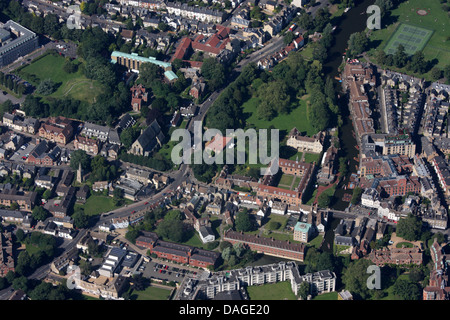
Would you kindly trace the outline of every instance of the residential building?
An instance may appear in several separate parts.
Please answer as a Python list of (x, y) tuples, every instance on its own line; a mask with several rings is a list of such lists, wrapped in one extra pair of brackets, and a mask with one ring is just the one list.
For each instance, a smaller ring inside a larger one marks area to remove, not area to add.
[(423, 300), (449, 300), (450, 296), (449, 294), (450, 290), (448, 283), (448, 266), (449, 260), (448, 255), (444, 253), (441, 245), (437, 241), (436, 237), (430, 249), (430, 253), (432, 258), (432, 269), (430, 273), (430, 277), (428, 285), (423, 289)]
[(69, 143), (72, 138), (74, 134), (75, 130), (73, 122), (70, 119), (60, 116), (55, 118), (48, 118), (46, 122), (42, 123), (42, 124), (38, 132), (38, 136), (47, 140), (65, 145), (65, 144)]
[(85, 122), (82, 129), (80, 133), (81, 136), (85, 136), (87, 138), (101, 140), (99, 141), (104, 142), (108, 141), (109, 136), (111, 129), (107, 126), (103, 126), (88, 122)]
[(293, 260), (286, 262), (280, 262), (272, 264), (259, 266), (249, 266), (239, 269), (223, 271), (214, 273), (206, 279), (198, 279), (194, 281), (190, 278), (184, 282), (177, 294), (175, 300), (190, 300), (213, 299), (219, 299), (225, 296), (229, 296), (234, 292), (239, 292), (245, 287), (270, 283), (275, 283), (283, 281), (290, 283), (292, 291), (297, 295), (301, 282), (307, 282), (309, 285), (309, 294), (319, 294), (334, 291), (336, 283), (336, 274), (327, 270), (301, 275), (297, 265)]
[(384, 138), (383, 151), (383, 155), (395, 154), (408, 156), (410, 158), (414, 157), (415, 153), (415, 144), (412, 140), (411, 136), (407, 131), (403, 131), (396, 135), (388, 135)]
[(0, 204), (6, 207), (10, 207), (14, 203), (18, 203), (20, 210), (31, 212), (33, 208), (36, 203), (37, 197), (37, 192), (20, 192), (15, 189), (10, 189), (8, 190), (3, 190), (0, 194)]
[(447, 197), (450, 196), (450, 168), (448, 164), (445, 159), (441, 156), (435, 156), (431, 162), (431, 163), (437, 175), (438, 179), (439, 182), (444, 192)]
[(204, 7), (195, 6), (190, 6), (186, 3), (174, 2), (166, 2), (166, 8), (169, 14), (173, 14), (174, 15), (188, 18), (194, 20), (205, 22), (222, 23), (226, 14), (222, 11), (211, 9)]
[(57, 163), (61, 150), (59, 147), (56, 147), (51, 150), (46, 140), (38, 142), (38, 143), (32, 150), (29, 155), (26, 161), (27, 163), (37, 165), (53, 166)]
[(94, 139), (89, 138), (81, 135), (78, 135), (74, 140), (74, 146), (76, 150), (82, 150), (86, 152), (91, 154), (96, 155), (99, 153), (100, 144), (100, 140)]

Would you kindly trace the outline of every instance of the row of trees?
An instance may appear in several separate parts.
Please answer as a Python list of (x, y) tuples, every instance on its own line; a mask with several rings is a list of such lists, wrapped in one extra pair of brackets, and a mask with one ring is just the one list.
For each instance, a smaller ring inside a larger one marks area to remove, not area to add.
[(13, 289), (17, 290), (21, 290), (26, 293), (29, 298), (36, 301), (49, 300), (55, 301), (56, 300), (66, 300), (70, 298), (81, 298), (77, 295), (77, 291), (71, 290), (68, 289), (67, 285), (63, 284), (55, 286), (48, 282), (37, 280), (28, 279), (27, 277), (10, 271), (5, 277), (0, 277), (0, 290), (1, 290), (11, 285)]
[(0, 72), (0, 85), (2, 85), (10, 90), (15, 93), (20, 95), (25, 93), (27, 90), (27, 88), (23, 82), (17, 81), (19, 80), (14, 78), (10, 75), (6, 75), (2, 72)]
[(383, 65), (399, 68), (404, 68), (409, 71), (416, 73), (423, 74), (431, 70), (432, 66), (432, 62), (426, 60), (424, 55), (422, 51), (416, 51), (413, 55), (409, 56), (405, 51), (404, 45), (400, 44), (397, 48), (394, 54), (386, 54), (383, 50), (379, 50), (376, 55), (377, 62)]

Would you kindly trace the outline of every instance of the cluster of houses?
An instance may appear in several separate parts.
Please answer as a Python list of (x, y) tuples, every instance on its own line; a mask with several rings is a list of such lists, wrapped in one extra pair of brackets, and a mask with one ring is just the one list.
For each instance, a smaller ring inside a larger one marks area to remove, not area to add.
[[(130, 114), (126, 113), (119, 118), (115, 128), (88, 122), (81, 122), (60, 116), (56, 117), (51, 117), (42, 122), (38, 120), (34, 121), (33, 131), (26, 131), (27, 135), (21, 134), (25, 127), (20, 126), (25, 122), (19, 115), (21, 111), (17, 110), (13, 114), (5, 113), (3, 117), (3, 124), (14, 131), (8, 131), (0, 137), (0, 158), (8, 159), (13, 156), (21, 148), (28, 151), (22, 158), (27, 164), (51, 166), (69, 162), (71, 151), (76, 150), (82, 150), (91, 156), (100, 155), (112, 160), (117, 159), (119, 154), (119, 150), (122, 145), (120, 138), (120, 132), (134, 125), (136, 121)], [(166, 139), (157, 120), (154, 120), (143, 130), (128, 152), (135, 155), (147, 156), (157, 147), (161, 147)], [(138, 93), (139, 87), (132, 87), (136, 89), (133, 94), (133, 106), (140, 106), (144, 98)], [(25, 143), (31, 134), (35, 139), (37, 144)]]
[(260, 59), (257, 63), (258, 67), (262, 69), (269, 69), (276, 65), (278, 63), (285, 59), (289, 54), (291, 52), (296, 51), (303, 47), (304, 45), (304, 39), (302, 35), (297, 35), (291, 43), (285, 47), (271, 55), (271, 56)]
[(384, 117), (386, 125), (386, 132), (390, 134), (395, 134), (400, 130), (405, 129), (415, 135), (419, 128), (421, 117), (425, 101), (424, 96), (424, 80), (388, 70), (382, 70), (380, 74), (381, 84), (382, 88), (381, 92), (382, 96), (379, 100), (384, 106)]
[(421, 265), (423, 262), (423, 250), (416, 246), (405, 248), (406, 247), (399, 248), (391, 246), (380, 249), (372, 249), (370, 243), (382, 239), (386, 231), (387, 226), (386, 222), (366, 217), (354, 219), (342, 219), (334, 231), (335, 233), (334, 243), (337, 245), (347, 247), (346, 252), (351, 255), (351, 259), (355, 260), (363, 258), (371, 260), (375, 265), (382, 266), (386, 264), (408, 265), (412, 264)]
[[(364, 191), (361, 197), (361, 205), (374, 211), (379, 218), (385, 221), (397, 222), (410, 213), (420, 216), (429, 227), (443, 230), (447, 229), (448, 211), (448, 186), (450, 182), (450, 175), (445, 154), (445, 143), (439, 142), (443, 149), (436, 148), (433, 140), (445, 132), (439, 122), (445, 114), (444, 109), (448, 109), (448, 94), (445, 87), (434, 84), (426, 89), (423, 80), (388, 70), (384, 70), (379, 74), (381, 94), (379, 97), (381, 114), (380, 122), (384, 133), (375, 132), (371, 115), (373, 106), (368, 97), (368, 90), (372, 90), (377, 82), (372, 66), (350, 61), (345, 67), (342, 80), (350, 92), (350, 108), (360, 152), (358, 170), (358, 184)], [(423, 133), (423, 137), (417, 138), (417, 133)], [(421, 151), (416, 145), (419, 138)], [(443, 103), (442, 112), (437, 106)], [(425, 112), (422, 121), (421, 112)], [(438, 178), (434, 179), (434, 173)]]

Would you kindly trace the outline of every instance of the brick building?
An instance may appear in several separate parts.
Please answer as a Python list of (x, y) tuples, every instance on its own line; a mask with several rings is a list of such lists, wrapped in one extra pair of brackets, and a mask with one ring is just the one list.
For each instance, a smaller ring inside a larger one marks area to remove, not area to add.
[(141, 109), (143, 104), (148, 102), (148, 93), (144, 87), (140, 84), (138, 85), (134, 85), (134, 86), (130, 88), (131, 94), (132, 92), (131, 104), (133, 111), (140, 112)]
[(62, 144), (67, 144), (73, 136), (75, 130), (74, 129), (73, 123), (70, 119), (59, 116), (55, 118), (50, 118), (40, 126), (38, 133), (38, 136), (47, 140)]
[(293, 243), (288, 241), (284, 241), (268, 238), (245, 234), (239, 232), (233, 231), (230, 229), (225, 232), (223, 240), (229, 242), (233, 244), (237, 243), (241, 243), (250, 248), (251, 250), (278, 257), (287, 259), (291, 259), (299, 261), (303, 261), (305, 252), (305, 245), (301, 243)]
[(98, 155), (100, 146), (100, 141), (95, 139), (93, 139), (79, 135), (74, 139), (74, 145), (75, 149), (79, 150), (83, 150), (88, 153), (90, 153), (94, 155)]
[(149, 249), (151, 254), (155, 254), (160, 258), (167, 259), (174, 262), (188, 264), (191, 266), (206, 268), (211, 265), (215, 266), (221, 253), (201, 249), (194, 247), (160, 240), (156, 234), (152, 232), (143, 232), (145, 233), (136, 239), (136, 245), (142, 247)]
[(428, 286), (423, 289), (423, 300), (449, 300), (450, 294), (449, 296), (450, 288), (448, 285), (448, 273), (447, 269), (448, 265), (448, 257), (445, 253), (444, 255), (441, 245), (438, 244), (436, 237), (433, 244), (430, 249), (430, 253), (432, 258), (433, 264), (433, 269), (430, 273), (430, 277)]

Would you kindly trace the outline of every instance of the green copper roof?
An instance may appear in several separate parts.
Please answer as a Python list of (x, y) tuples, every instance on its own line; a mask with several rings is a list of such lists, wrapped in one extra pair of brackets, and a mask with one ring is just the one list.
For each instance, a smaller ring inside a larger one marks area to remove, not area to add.
[(130, 54), (118, 51), (114, 51), (111, 53), (111, 57), (119, 57), (131, 59), (139, 61), (144, 63), (147, 62), (155, 64), (163, 68), (166, 68), (171, 67), (171, 63), (158, 60), (156, 58), (152, 57), (147, 58), (145, 57), (140, 56), (135, 53)]

